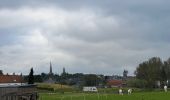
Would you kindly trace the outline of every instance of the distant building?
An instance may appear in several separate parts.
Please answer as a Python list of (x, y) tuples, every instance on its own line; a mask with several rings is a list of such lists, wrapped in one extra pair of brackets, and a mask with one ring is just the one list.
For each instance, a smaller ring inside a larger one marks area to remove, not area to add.
[(107, 81), (107, 86), (112, 87), (122, 87), (124, 84), (125, 83), (121, 80), (111, 80)]
[(52, 65), (50, 61), (50, 70), (48, 75), (48, 79), (43, 82), (46, 83), (52, 83), (50, 84), (55, 83), (54, 76), (52, 69)]
[(51, 61), (50, 63), (50, 69), (49, 76), (53, 76), (52, 67)]
[(6, 74), (8, 75), (0, 75), (0, 86), (6, 84), (10, 85), (14, 85), (23, 84), (24, 82), (24, 81), (21, 75), (17, 75), (13, 74), (14, 75), (10, 75)]

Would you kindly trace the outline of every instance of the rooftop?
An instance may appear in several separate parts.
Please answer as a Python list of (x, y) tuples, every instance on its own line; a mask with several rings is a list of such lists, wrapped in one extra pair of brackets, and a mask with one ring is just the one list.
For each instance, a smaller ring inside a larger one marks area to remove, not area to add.
[(13, 85), (6, 83), (8, 84), (2, 84), (1, 83), (0, 88), (5, 88), (3, 87), (8, 88), (13, 88), (26, 87), (34, 87), (38, 85), (34, 84), (24, 84), (26, 83), (22, 84), (17, 84)]
[(24, 81), (21, 75), (0, 75), (0, 84), (7, 83), (20, 83), (24, 82)]

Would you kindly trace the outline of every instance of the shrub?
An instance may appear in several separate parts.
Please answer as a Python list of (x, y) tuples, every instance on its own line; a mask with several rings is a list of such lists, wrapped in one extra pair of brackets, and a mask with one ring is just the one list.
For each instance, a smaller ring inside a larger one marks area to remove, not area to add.
[(132, 79), (127, 81), (127, 86), (130, 87), (143, 88), (145, 88), (147, 86), (147, 82), (144, 80), (136, 79)]

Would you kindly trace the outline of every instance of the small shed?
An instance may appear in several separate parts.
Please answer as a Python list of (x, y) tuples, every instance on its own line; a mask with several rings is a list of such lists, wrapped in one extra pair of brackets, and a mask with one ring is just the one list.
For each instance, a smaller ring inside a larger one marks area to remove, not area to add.
[(22, 85), (14, 85), (2, 84), (4, 85), (0, 85), (0, 100), (38, 100), (38, 95), (36, 89), (36, 85), (30, 85), (26, 84)]

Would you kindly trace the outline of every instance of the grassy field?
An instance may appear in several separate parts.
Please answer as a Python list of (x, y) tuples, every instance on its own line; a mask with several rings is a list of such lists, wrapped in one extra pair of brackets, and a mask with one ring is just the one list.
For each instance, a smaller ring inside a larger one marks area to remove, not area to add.
[(125, 95), (111, 94), (104, 94), (90, 93), (92, 94), (88, 93), (67, 93), (63, 94), (55, 93), (40, 93), (39, 98), (40, 96), (40, 100), (170, 100), (170, 92), (165, 93), (163, 92), (143, 92), (141, 93), (134, 93), (130, 95), (124, 94)]
[[(155, 89), (151, 91), (151, 90), (134, 88), (133, 87), (134, 91), (135, 92), (130, 95), (125, 94), (122, 96), (117, 94), (118, 90), (118, 88), (110, 88), (104, 89), (106, 88), (101, 89), (97, 89), (99, 90), (99, 94), (95, 93), (81, 93), (81, 89), (77, 90), (74, 88), (69, 86), (63, 85), (62, 86), (58, 84), (44, 84), (40, 83), (42, 84), (38, 84), (39, 94), (39, 100), (170, 100), (170, 92), (165, 93), (163, 90), (164, 89)], [(127, 91), (128, 88), (123, 88), (124, 91)], [(48, 90), (46, 91), (41, 91), (43, 90)], [(170, 91), (169, 89), (168, 91)]]
[(37, 84), (38, 91), (39, 90), (45, 90), (49, 91), (58, 92), (64, 91), (65, 92), (71, 92), (76, 91), (76, 89), (70, 86), (66, 85), (54, 84), (41, 83)]

